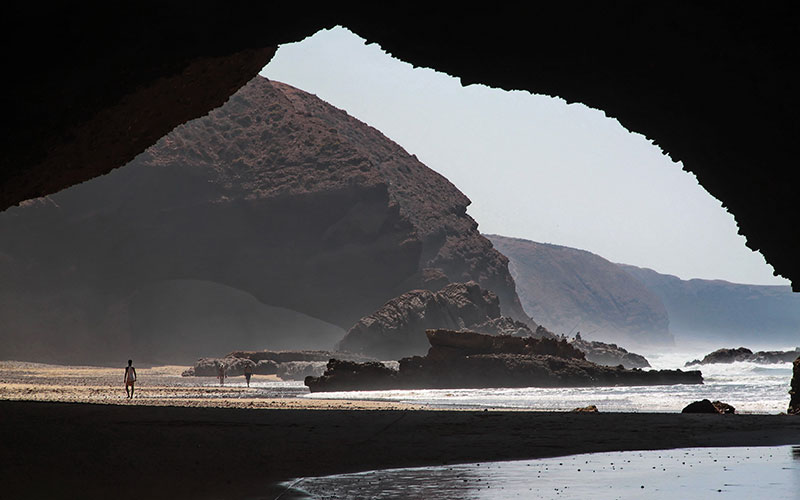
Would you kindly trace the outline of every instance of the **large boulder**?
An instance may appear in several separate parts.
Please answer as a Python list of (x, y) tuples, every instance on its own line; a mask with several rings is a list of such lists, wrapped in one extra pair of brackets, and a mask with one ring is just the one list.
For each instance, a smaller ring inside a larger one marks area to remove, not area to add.
[(683, 408), (682, 413), (698, 413), (721, 414), (735, 414), (735, 408), (729, 404), (718, 401), (711, 402), (711, 401), (707, 399), (693, 402)]
[(373, 313), (358, 321), (337, 345), (337, 349), (364, 354), (380, 359), (394, 359), (405, 356), (423, 354), (428, 348), (428, 340), (424, 333), (427, 329), (476, 330), (492, 334), (507, 333), (544, 336), (553, 336), (544, 329), (531, 330), (527, 324), (501, 315), (500, 301), (497, 295), (473, 281), (463, 283), (451, 283), (436, 292), (425, 290), (412, 290), (392, 299)]
[(398, 387), (398, 371), (390, 368), (379, 362), (372, 362), (360, 363), (332, 359), (328, 363), (324, 374), (318, 377), (307, 377), (304, 384), (309, 387), (312, 393), (320, 390), (329, 391), (378, 390), (390, 389)]

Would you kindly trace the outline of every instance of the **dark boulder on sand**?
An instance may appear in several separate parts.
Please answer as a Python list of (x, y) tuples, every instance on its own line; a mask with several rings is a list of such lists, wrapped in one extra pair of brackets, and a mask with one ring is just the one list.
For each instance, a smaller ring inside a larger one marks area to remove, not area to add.
[(790, 392), (791, 397), (788, 410), (788, 414), (800, 415), (800, 356), (793, 362), (793, 377), (791, 383), (791, 388)]
[(586, 360), (584, 354), (564, 340), (527, 337), (495, 336), (466, 331), (441, 330), (426, 331), (430, 346), (427, 356), (405, 357), (399, 361), (399, 370), (393, 370), (383, 365), (346, 363), (331, 359), (323, 376), (306, 378), (305, 383), (312, 392), (327, 391), (405, 388), (570, 387), (634, 385), (702, 384), (702, 376), (699, 371), (663, 370), (644, 371), (639, 369), (628, 370), (621, 366), (613, 367), (601, 366)]
[(452, 283), (435, 292), (428, 290), (412, 290), (390, 300), (373, 313), (360, 319), (337, 345), (338, 350), (360, 353), (380, 359), (395, 359), (405, 356), (423, 354), (429, 346), (424, 333), (428, 329), (472, 330), (487, 334), (497, 334), (553, 337), (554, 335), (543, 328), (532, 329), (525, 323), (501, 315), (501, 305), (497, 295), (473, 281), (463, 283)]
[(711, 402), (711, 401), (707, 399), (691, 403), (682, 410), (682, 413), (699, 413), (722, 414), (735, 414), (735, 408), (729, 404), (718, 401)]

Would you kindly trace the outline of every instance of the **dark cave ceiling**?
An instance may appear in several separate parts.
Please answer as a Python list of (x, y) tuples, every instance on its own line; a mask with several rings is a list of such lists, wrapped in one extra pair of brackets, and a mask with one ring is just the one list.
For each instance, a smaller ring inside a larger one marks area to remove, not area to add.
[(460, 77), (464, 84), (476, 83), (555, 96), (601, 109), (631, 130), (645, 135), (697, 176), (699, 182), (733, 214), (751, 249), (760, 250), (777, 272), (793, 281), (794, 290), (800, 290), (800, 265), (794, 254), (798, 238), (794, 170), (797, 129), (797, 83), (793, 78), (797, 57), (798, 16), (791, 7), (747, 10), (720, 4), (571, 3), (525, 8), (495, 7), (490, 11), (436, 7), (373, 8), (288, 6), (226, 2), (178, 2), (116, 6), (87, 3), (46, 8), (25, 2), (4, 7), (3, 30), (5, 72), (2, 104), (7, 116), (0, 169), (0, 209), (65, 188), (125, 164), (178, 124), (208, 113), (259, 72), (280, 44), (301, 40), (321, 29), (343, 25), (400, 59)]

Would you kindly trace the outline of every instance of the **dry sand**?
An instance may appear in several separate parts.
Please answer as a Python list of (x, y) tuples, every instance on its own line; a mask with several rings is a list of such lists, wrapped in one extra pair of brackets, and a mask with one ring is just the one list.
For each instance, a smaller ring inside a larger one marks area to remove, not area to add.
[(275, 498), (274, 482), (300, 476), (312, 476), (383, 468), (536, 458), (590, 452), (708, 446), (754, 446), (800, 444), (800, 418), (783, 415), (706, 415), (613, 413), (583, 414), (516, 411), (436, 411), (398, 404), (308, 400), (294, 398), (264, 399), (246, 397), (247, 388), (202, 386), (203, 380), (180, 378), (183, 367), (138, 368), (140, 399), (125, 400), (121, 368), (57, 367), (27, 363), (2, 362), (0, 366), (0, 474), (3, 498)]
[[(0, 400), (33, 401), (134, 405), (262, 409), (272, 408), (317, 409), (420, 409), (424, 406), (387, 402), (300, 399), (295, 397), (270, 398), (260, 397), (256, 387), (246, 388), (243, 376), (226, 378), (226, 385), (219, 386), (216, 377), (182, 377), (181, 373), (189, 367), (183, 366), (136, 367), (138, 379), (133, 400), (127, 399), (123, 381), (124, 367), (114, 368), (87, 366), (65, 366), (13, 361), (0, 361)], [(277, 376), (255, 375), (250, 382), (281, 381)]]

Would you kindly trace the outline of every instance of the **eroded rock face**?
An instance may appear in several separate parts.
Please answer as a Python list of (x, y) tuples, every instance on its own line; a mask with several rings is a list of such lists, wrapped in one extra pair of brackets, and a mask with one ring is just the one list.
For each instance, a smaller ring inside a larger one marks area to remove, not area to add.
[(647, 368), (651, 366), (645, 357), (635, 353), (629, 352), (625, 349), (614, 344), (609, 344), (597, 341), (588, 341), (577, 338), (570, 343), (575, 347), (586, 354), (586, 359), (595, 363), (608, 366), (614, 366), (621, 365), (628, 369), (637, 368)]
[[(373, 313), (357, 322), (337, 345), (338, 350), (360, 353), (380, 359), (396, 359), (404, 356), (424, 353), (430, 345), (424, 332), (429, 329), (449, 329), (453, 330), (474, 329), (489, 334), (534, 334), (526, 324), (501, 316), (501, 303), (496, 294), (482, 288), (478, 283), (471, 281), (466, 283), (452, 283), (436, 292), (425, 290), (413, 290), (392, 299)], [(547, 335), (540, 330), (539, 335)]]
[[(380, 133), (312, 95), (283, 84), (256, 77), (209, 115), (178, 127), (129, 164), (105, 176), (0, 213), (0, 310), (10, 331), (0, 331), (0, 357), (41, 358), (46, 348), (49, 360), (73, 361), (78, 354), (93, 358), (122, 357), (133, 351), (137, 359), (149, 359), (156, 351), (164, 363), (182, 347), (168, 344), (169, 331), (143, 342), (149, 330), (135, 328), (144, 321), (131, 301), (139, 291), (166, 280), (201, 281), (220, 284), (247, 293), (262, 303), (297, 311), (345, 329), (392, 297), (414, 288), (439, 287), (447, 281), (473, 280), (500, 297), (500, 310), (514, 319), (529, 322), (518, 301), (506, 260), (477, 230), (477, 223), (465, 213), (469, 200), (448, 181)], [(263, 325), (263, 336), (280, 335), (269, 325)], [(67, 311), (57, 311), (53, 304), (61, 304)], [(198, 343), (190, 334), (185, 343)]]
[(407, 357), (400, 360), (399, 369), (395, 371), (383, 365), (368, 365), (331, 360), (323, 376), (306, 378), (305, 383), (312, 392), (349, 390), (404, 388), (477, 388), (500, 387), (570, 387), (616, 385), (631, 385), (694, 384), (703, 383), (700, 371), (662, 370), (643, 371), (639, 369), (627, 370), (621, 366), (613, 367), (600, 366), (584, 359), (584, 355), (564, 340), (494, 336), (465, 331), (429, 330), (427, 334), (431, 345), (428, 355)]

